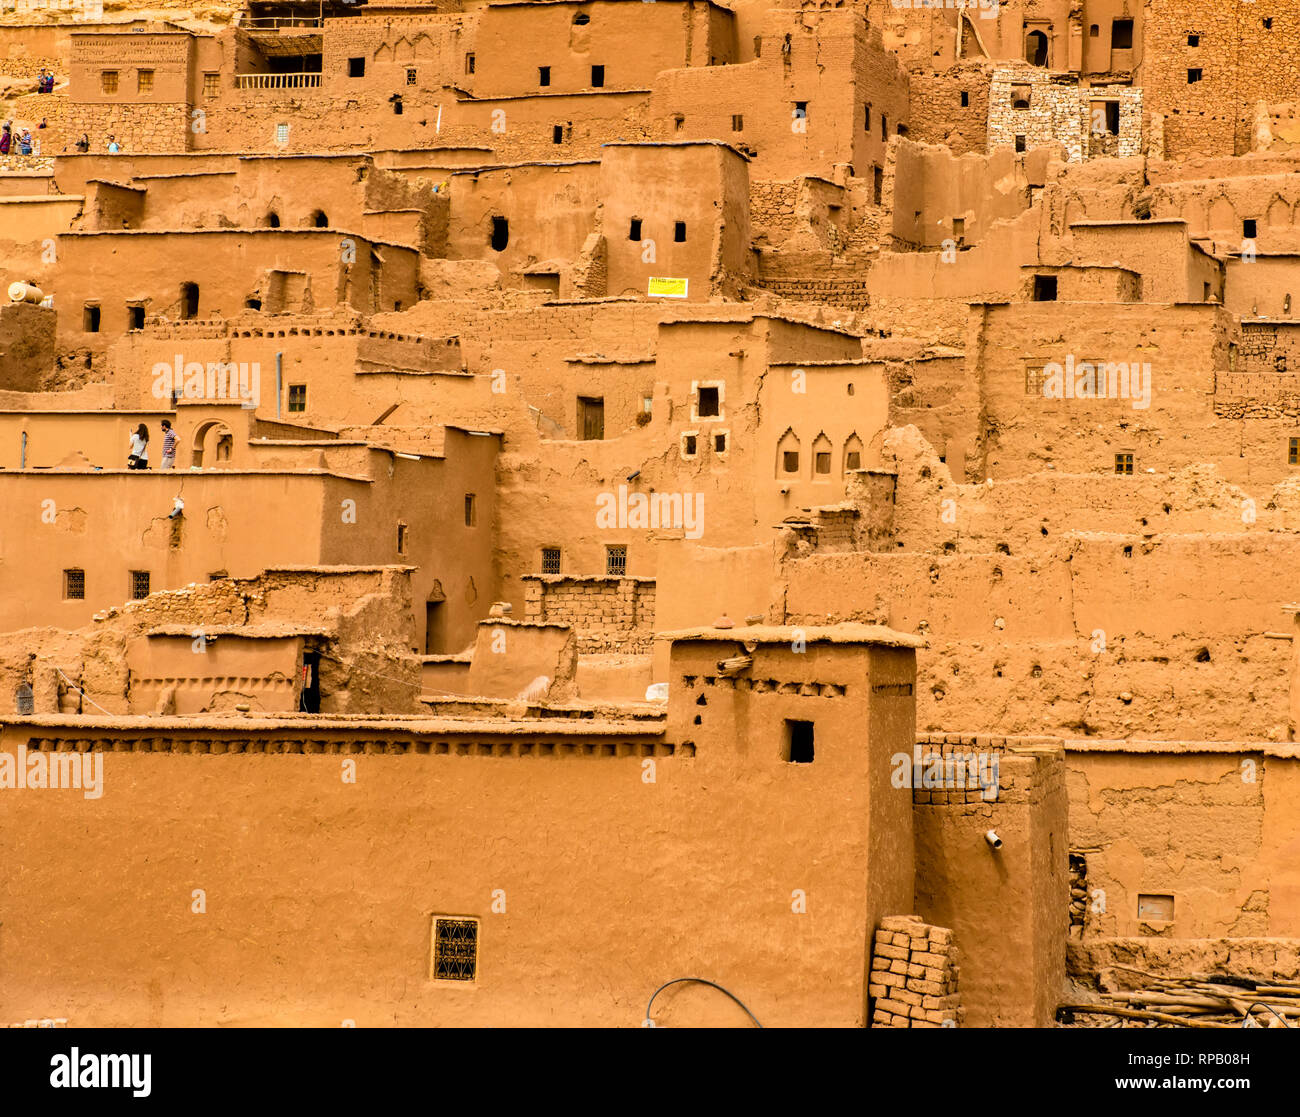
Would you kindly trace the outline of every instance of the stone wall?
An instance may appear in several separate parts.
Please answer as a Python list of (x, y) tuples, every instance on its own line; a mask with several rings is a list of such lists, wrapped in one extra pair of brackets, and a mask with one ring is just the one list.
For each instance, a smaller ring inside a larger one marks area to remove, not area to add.
[[(989, 93), (987, 140), (989, 151), (1000, 145), (1015, 145), (1017, 135), (1024, 138), (1024, 149), (1056, 143), (1064, 145), (1067, 161), (1072, 163), (1099, 156), (1123, 158), (1139, 154), (1142, 149), (1142, 120), (1143, 90), (1127, 86), (1081, 87), (1076, 77), (1027, 67), (1007, 67), (994, 72)], [(1119, 101), (1119, 135), (1110, 135), (1093, 120), (1094, 102)], [(1013, 105), (1028, 90), (1028, 107), (1017, 109)]]

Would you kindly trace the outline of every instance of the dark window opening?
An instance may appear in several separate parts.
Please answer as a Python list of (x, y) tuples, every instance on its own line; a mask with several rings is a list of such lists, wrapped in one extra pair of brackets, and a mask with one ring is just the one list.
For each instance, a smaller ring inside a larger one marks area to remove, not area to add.
[(864, 104), (864, 123), (863, 125), (864, 131), (870, 131), (871, 125), (871, 108), (870, 104)]
[(1095, 24), (1091, 24), (1089, 30), (1089, 38), (1095, 38), (1099, 37), (1099, 25)]
[(563, 143), (564, 137), (564, 130), (563, 125), (557, 124), (553, 126), (552, 139), (553, 143), (558, 145)]
[(962, 91), (960, 95), (960, 103), (961, 107), (969, 107), (969, 93), (966, 91)]
[(394, 115), (403, 115), (404, 111), (404, 104), (401, 95), (395, 94), (390, 97)]
[(100, 331), (101, 310), (98, 304), (87, 303), (83, 308), (83, 331), (89, 333), (96, 333)]
[(1245, 219), (1243, 222), (1243, 237), (1247, 239), (1254, 239), (1257, 234), (1257, 223), (1256, 219)]
[(593, 65), (591, 68), (591, 86), (595, 88), (603, 87), (605, 82), (605, 67), (602, 65)]
[(365, 76), (365, 69), (366, 59), (363, 57), (353, 57), (348, 59), (348, 75), (351, 79)]
[(128, 323), (128, 330), (135, 331), (144, 329), (145, 319), (145, 309), (143, 306), (133, 305), (127, 307)]
[(582, 26), (587, 25), (590, 21), (590, 14), (583, 12), (577, 12), (574, 16), (572, 21), (574, 25)]
[(509, 234), (508, 220), (503, 217), (495, 216), (491, 219), (492, 223), (490, 241), (492, 249), (499, 252), (504, 250), (508, 246)]
[(700, 387), (698, 394), (698, 414), (699, 418), (716, 417), (720, 414), (720, 393), (718, 387)]
[(744, 128), (744, 124), (743, 115), (739, 114), (733, 114), (731, 120), (731, 127), (733, 132), (743, 132)]
[(1057, 277), (1053, 275), (1035, 275), (1033, 279), (1033, 301), (1055, 301), (1057, 297)]
[(186, 283), (181, 286), (180, 298), (181, 306), (181, 319), (197, 319), (199, 308), (199, 288), (197, 284), (191, 283)]
[(1107, 134), (1118, 136), (1120, 129), (1120, 106), (1118, 101), (1109, 101), (1104, 103), (1104, 117)]
[(266, 227), (273, 228), (279, 228), (281, 224), (278, 214), (271, 210), (265, 217)]
[(611, 545), (606, 547), (606, 575), (611, 576), (625, 577), (627, 566), (627, 545)]
[(727, 450), (727, 436), (723, 433), (719, 433), (714, 435), (714, 450), (718, 453), (725, 453)]
[(434, 920), (434, 936), (433, 959), (431, 977), (435, 980), (464, 981), (474, 981), (476, 977), (478, 920), (469, 919), (447, 919), (439, 918)]
[(786, 719), (783, 753), (782, 760), (791, 763), (812, 763), (814, 759), (814, 723), (810, 721)]
[(397, 526), (397, 538), (396, 542), (398, 555), (405, 555), (407, 551), (409, 530), (408, 525), (404, 523), (399, 522)]
[(883, 168), (874, 164), (872, 169), (873, 191), (873, 204), (878, 206), (882, 204), (883, 190)]
[(686, 456), (696, 456), (698, 449), (696, 435), (691, 434), (683, 436), (683, 454)]
[(1029, 110), (1031, 102), (1031, 86), (1026, 84), (1020, 85), (1012, 85), (1011, 92), (1012, 108), (1016, 110)]
[(69, 599), (85, 599), (85, 572), (81, 569), (66, 569), (64, 573), (64, 598)]
[(539, 78), (539, 86), (545, 87), (551, 85), (551, 70), (550, 66), (540, 66), (538, 70)]
[(248, 297), (245, 301), (245, 308), (257, 311), (260, 311), (262, 307), (262, 303), (260, 299), (256, 297)]
[(628, 240), (639, 242), (642, 237), (642, 220), (637, 218), (630, 219)]
[(1294, 465), (1300, 464), (1300, 438), (1293, 438), (1288, 439), (1288, 465)]
[(326, 214), (320, 210), (314, 212), (312, 220), (313, 226), (317, 228), (328, 228), (328, 219)]
[(475, 73), (475, 54), (471, 52), (465, 55), (465, 72), (467, 75), (471, 75)]
[(1271, 30), (1273, 26), (1273, 21), (1272, 17), (1266, 17), (1262, 19), (1262, 25), (1264, 29)]
[(1015, 135), (1014, 140), (1014, 149), (1016, 153), (1024, 153), (1026, 150), (1026, 135)]
[(470, 493), (464, 495), (464, 521), (466, 527), (473, 527), (477, 526), (477, 518), (476, 495)]
[(679, 221), (674, 223), (674, 241), (678, 243), (682, 243), (686, 241), (686, 226), (685, 222)]
[(1132, 19), (1116, 19), (1112, 21), (1111, 49), (1122, 50), (1132, 49), (1134, 23)]
[(1202, 79), (1202, 68), (1189, 68), (1187, 71), (1187, 84), (1199, 83)]
[(1187, 45), (1190, 47), (1199, 47), (1199, 34), (1188, 34), (1187, 39)]
[(1049, 48), (1047, 35), (1041, 31), (1036, 30), (1029, 33), (1026, 37), (1025, 59), (1034, 66), (1043, 67), (1047, 66)]
[(561, 548), (555, 547), (542, 548), (541, 557), (541, 573), (546, 574), (561, 574), (562, 554)]

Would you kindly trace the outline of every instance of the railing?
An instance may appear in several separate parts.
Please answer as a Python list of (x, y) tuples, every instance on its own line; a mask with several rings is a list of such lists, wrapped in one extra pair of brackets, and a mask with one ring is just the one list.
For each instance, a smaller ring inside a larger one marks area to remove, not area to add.
[(319, 17), (292, 17), (261, 17), (247, 20), (240, 24), (240, 28), (252, 30), (275, 29), (290, 27), (320, 28), (323, 24), (323, 19)]
[(279, 73), (275, 74), (235, 74), (237, 89), (282, 89), (315, 88), (321, 85), (322, 73)]

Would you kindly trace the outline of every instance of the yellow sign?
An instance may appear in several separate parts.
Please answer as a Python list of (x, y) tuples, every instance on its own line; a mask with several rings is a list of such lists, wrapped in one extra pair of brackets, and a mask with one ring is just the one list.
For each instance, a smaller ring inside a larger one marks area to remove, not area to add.
[(660, 277), (650, 277), (648, 283), (648, 295), (653, 296), (675, 298), (688, 298), (688, 279), (684, 278)]

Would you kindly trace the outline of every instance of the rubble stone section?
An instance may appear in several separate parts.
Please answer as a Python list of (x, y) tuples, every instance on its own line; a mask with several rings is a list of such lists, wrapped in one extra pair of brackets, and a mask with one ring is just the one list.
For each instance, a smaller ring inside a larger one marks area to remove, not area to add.
[(917, 915), (885, 917), (876, 933), (868, 991), (873, 1003), (871, 1021), (872, 1027), (918, 1028), (957, 1027), (962, 1017), (958, 988), (959, 968), (952, 930), (924, 924)]

